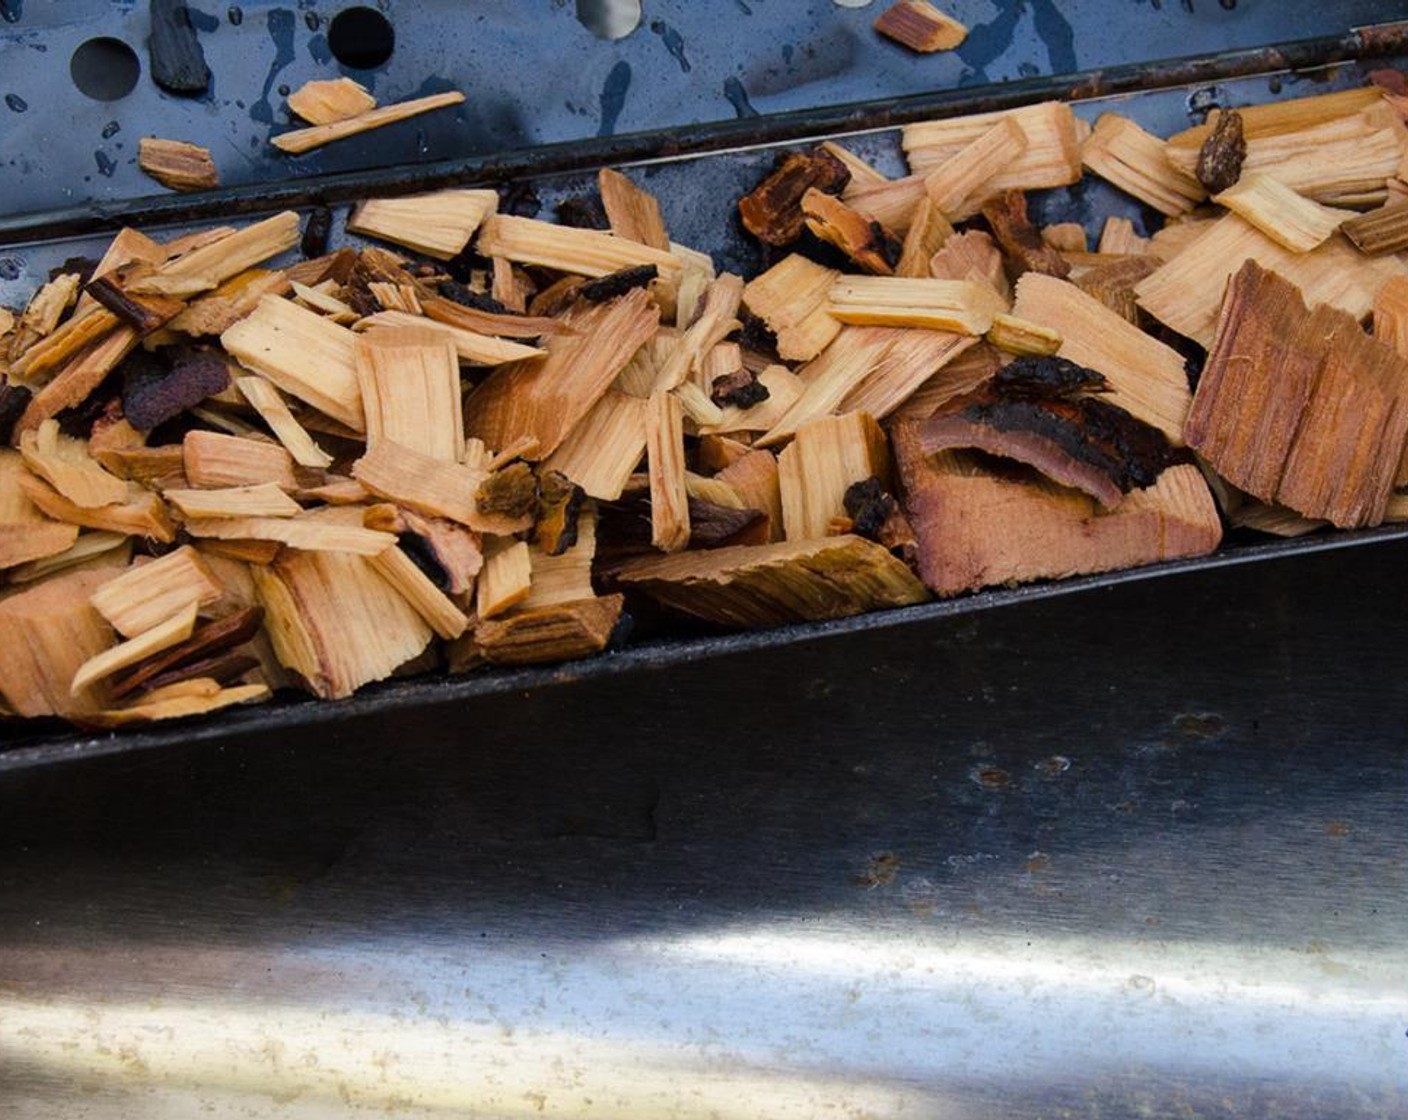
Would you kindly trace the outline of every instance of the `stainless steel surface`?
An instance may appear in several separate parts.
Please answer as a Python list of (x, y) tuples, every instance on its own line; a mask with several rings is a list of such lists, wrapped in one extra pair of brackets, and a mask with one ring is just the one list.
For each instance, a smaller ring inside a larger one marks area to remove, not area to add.
[(362, 1112), (402, 1116), (1402, 1117), (1408, 1104), (1408, 898), (1402, 810), (1408, 790), (1400, 652), (1408, 638), (1408, 604), (1395, 594), (1408, 544), (1394, 544), (1136, 584), (882, 632), (868, 631), (704, 663), (389, 714), (315, 738), (287, 728), (234, 752), (212, 743), (7, 774), (0, 786), (0, 1099), (21, 1117), (330, 1117)]

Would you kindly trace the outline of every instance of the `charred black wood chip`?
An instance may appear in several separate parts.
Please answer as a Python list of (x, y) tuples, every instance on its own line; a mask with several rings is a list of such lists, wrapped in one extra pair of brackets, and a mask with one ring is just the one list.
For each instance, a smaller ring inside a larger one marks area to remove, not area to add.
[(740, 369), (715, 378), (712, 383), (710, 397), (713, 402), (722, 407), (730, 405), (745, 409), (750, 408), (768, 399), (770, 395), (768, 387), (757, 379), (756, 374), (745, 368)]
[(152, 78), (163, 90), (180, 95), (195, 95), (205, 91), (210, 81), (210, 72), (184, 0), (150, 0), (150, 34), (148, 44)]
[(441, 591), (447, 593), (451, 591), (452, 580), (430, 543), (426, 538), (413, 531), (408, 531), (397, 534), (398, 545), (418, 569)]
[(5, 382), (0, 382), (0, 443), (10, 443), (15, 425), (28, 407), (32, 397), (31, 391), (26, 387)]
[(578, 289), (578, 297), (591, 302), (605, 302), (623, 295), (633, 289), (646, 286), (658, 277), (658, 268), (653, 263), (625, 268), (596, 279), (589, 280)]
[(317, 206), (310, 214), (302, 235), (300, 246), (301, 253), (307, 259), (317, 258), (326, 254), (332, 226), (332, 212), (327, 206)]
[(114, 401), (120, 398), (125, 362), (106, 377), (83, 401), (59, 412), (55, 417), (63, 434), (76, 438), (89, 438), (95, 425), (108, 416)]
[(1020, 356), (999, 370), (992, 379), (992, 387), (998, 394), (1008, 397), (1067, 397), (1082, 393), (1108, 391), (1109, 385), (1104, 375), (1067, 359), (1055, 356)]
[(854, 483), (847, 488), (842, 502), (847, 515), (852, 521), (852, 531), (858, 535), (874, 540), (878, 539), (882, 530), (897, 508), (896, 499), (886, 491), (880, 479), (874, 476)]
[(1029, 465), (1055, 482), (1082, 490), (1108, 507), (1115, 505), (1123, 493), (1152, 485), (1160, 473), (1176, 459), (1165, 434), (1105, 400), (1090, 397), (1052, 398), (1021, 397), (1003, 398), (980, 391), (920, 424), (921, 444), (926, 455), (956, 448), (972, 448)]
[(599, 193), (590, 193), (565, 199), (555, 207), (555, 212), (561, 225), (585, 229), (610, 230), (610, 223)]
[(741, 327), (730, 336), (730, 340), (738, 342), (740, 346), (763, 356), (773, 363), (781, 362), (777, 352), (777, 336), (764, 320), (754, 314), (745, 307), (740, 307), (738, 315)]
[(1196, 170), (1197, 179), (1210, 193), (1215, 194), (1228, 189), (1238, 181), (1247, 152), (1242, 116), (1236, 110), (1225, 109), (1219, 111), (1216, 123), (1200, 150)]
[(122, 400), (125, 414), (130, 423), (140, 430), (148, 431), (229, 387), (229, 370), (224, 360), (212, 351), (181, 348), (172, 353), (169, 368), (162, 362), (127, 364), (124, 369)]
[(437, 286), (438, 293), (443, 297), (470, 309), (495, 314), (517, 314), (515, 312), (488, 294), (477, 292), (463, 284), (453, 280), (443, 280)]

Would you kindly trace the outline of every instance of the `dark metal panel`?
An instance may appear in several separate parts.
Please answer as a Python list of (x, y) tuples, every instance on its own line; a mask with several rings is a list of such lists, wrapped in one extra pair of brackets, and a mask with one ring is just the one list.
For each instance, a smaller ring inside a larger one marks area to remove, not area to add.
[[(1249, 0), (950, 0), (949, 8), (973, 30), (957, 52), (917, 57), (876, 36), (870, 26), (881, 5), (845, 9), (827, 0), (713, 0), (645, 0), (642, 27), (617, 42), (600, 41), (576, 21), (576, 4), (487, 0), (383, 0), (375, 5), (394, 28), (395, 50), (383, 65), (367, 71), (341, 65), (328, 48), (329, 22), (351, 4), (314, 0), (191, 4), (214, 78), (209, 94), (199, 99), (172, 97), (151, 82), (146, 57), (147, 5), (78, 0), (6, 0), (0, 25), (0, 99), (0, 216), (50, 210), (90, 201), (113, 204), (160, 192), (134, 165), (138, 137), (155, 133), (210, 145), (227, 185), (271, 184), (291, 179), (443, 161), (480, 161), (549, 144), (864, 102), (1229, 51), (1324, 36), (1392, 18), (1394, 6), (1378, 0), (1329, 0), (1316, 4)], [(268, 146), (268, 138), (288, 122), (281, 89), (342, 73), (353, 75), (386, 102), (457, 87), (470, 97), (463, 110), (432, 115), (292, 160)], [(81, 44), (97, 36), (118, 37), (141, 57), (143, 72), (131, 94), (112, 103), (87, 99), (70, 80), (70, 57)]]

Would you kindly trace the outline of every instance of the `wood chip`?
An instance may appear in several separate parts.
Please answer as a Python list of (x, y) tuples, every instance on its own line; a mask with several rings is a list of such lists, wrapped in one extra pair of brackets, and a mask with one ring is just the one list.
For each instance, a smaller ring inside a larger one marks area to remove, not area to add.
[(902, 245), (900, 259), (895, 269), (895, 274), (902, 277), (921, 278), (930, 276), (929, 262), (954, 235), (954, 230), (932, 198), (926, 195), (918, 204)]
[(266, 377), (280, 389), (302, 400), (358, 432), (364, 431), (366, 424), (356, 366), (357, 337), (353, 332), (285, 299), (265, 295), (254, 312), (223, 332), (220, 342), (228, 353), (248, 368)]
[(828, 313), (841, 322), (859, 325), (914, 327), (980, 336), (991, 328), (993, 316), (1008, 311), (1004, 300), (985, 285), (968, 281), (847, 276), (833, 284), (828, 294)]
[[(946, 214), (953, 221), (973, 216), (987, 199), (1008, 190), (1034, 190), (1070, 185), (1079, 181), (1082, 173), (1080, 143), (1076, 119), (1069, 105), (1058, 102), (1046, 102), (1017, 109), (971, 115), (905, 126), (901, 138), (910, 167), (921, 185), (922, 179), (1007, 117), (1016, 123), (1026, 138), (1026, 149), (964, 204), (963, 212)], [(847, 201), (864, 207), (865, 201), (846, 192)], [(872, 205), (871, 211), (886, 220)]]
[(1057, 332), (1063, 341), (1057, 355), (1105, 375), (1112, 389), (1107, 399), (1160, 430), (1176, 445), (1183, 443), (1183, 427), (1192, 398), (1181, 355), (1148, 335), (1069, 282), (1030, 272), (1018, 282), (1013, 314)]
[(175, 540), (176, 530), (160, 497), (129, 481), (126, 500), (122, 503), (86, 508), (72, 503), (42, 480), (26, 473), (17, 478), (20, 489), (41, 511), (51, 518), (81, 527), (142, 537), (161, 543), (169, 543)]
[(545, 469), (560, 471), (592, 497), (612, 502), (620, 497), (631, 475), (640, 463), (646, 449), (646, 419), (650, 407), (647, 400), (609, 388), (559, 446), (544, 462)]
[(775, 265), (746, 284), (743, 290), (742, 301), (752, 313), (762, 319), (776, 336), (779, 356), (788, 361), (809, 361), (826, 348), (841, 330), (841, 323), (826, 312), (829, 289), (841, 274), (798, 254), (789, 254)]
[(590, 277), (600, 277), (638, 265), (655, 265), (661, 277), (677, 283), (682, 266), (673, 254), (602, 231), (570, 227), (498, 213), (485, 220), (477, 242), (479, 253)]
[[(1213, 200), (1240, 216), (1283, 247), (1298, 253), (1309, 252), (1324, 242), (1349, 219), (1357, 217), (1353, 211), (1330, 208), (1307, 199), (1266, 173), (1252, 172), (1242, 176), (1235, 185), (1214, 196)], [(1408, 246), (1408, 235), (1403, 245)], [(1408, 234), (1408, 222), (1404, 233)]]
[(764, 546), (740, 546), (643, 559), (630, 563), (620, 575), (621, 582), (639, 589), (675, 609), (728, 627), (766, 627), (804, 621), (819, 621), (922, 602), (929, 596), (906, 566), (880, 545), (849, 534), (820, 540), (791, 540)]
[(70, 685), (79, 667), (112, 644), (112, 629), (89, 603), (89, 597), (110, 575), (105, 571), (82, 570), (58, 575), (0, 600), (0, 625), (7, 637), (0, 645), (0, 695), (10, 710), (23, 717), (58, 715), (78, 719), (99, 709), (105, 700), (101, 695), (72, 695)]
[(186, 192), (214, 189), (219, 186), (219, 175), (209, 149), (191, 143), (143, 136), (139, 141), (138, 165), (142, 171), (163, 185), (177, 191)]
[(892, 429), (892, 442), (903, 483), (905, 507), (919, 542), (919, 572), (926, 586), (942, 597), (985, 588), (1110, 570), (1213, 552), (1221, 538), (1221, 522), (1205, 482), (1195, 465), (1176, 466), (1165, 470), (1153, 487), (1130, 494), (1112, 510), (1102, 511), (1090, 496), (1049, 482), (1031, 471), (996, 472), (971, 455), (957, 451), (925, 457), (913, 427), (906, 423)]
[(406, 600), (426, 624), (442, 639), (455, 639), (464, 633), (469, 623), (468, 617), (445, 595), (400, 547), (391, 547), (369, 558), (372, 568)]
[(1194, 175), (1173, 165), (1166, 156), (1165, 143), (1128, 118), (1116, 113), (1104, 113), (1097, 119), (1092, 135), (1082, 144), (1081, 157), (1085, 166), (1117, 187), (1166, 215), (1185, 214), (1207, 197), (1207, 191)]
[(567, 319), (578, 334), (553, 336), (545, 341), (546, 358), (500, 366), (468, 398), (465, 404), (465, 434), (481, 438), (489, 447), (504, 447), (525, 436), (537, 439), (536, 458), (550, 456), (603, 395), (633, 355), (658, 326), (658, 313), (645, 291), (637, 289), (610, 303), (588, 306), (568, 312)]
[(195, 550), (187, 544), (149, 563), (136, 565), (114, 578), (107, 576), (89, 595), (94, 608), (125, 638), (133, 638), (161, 625), (182, 612), (191, 603), (203, 607), (215, 602), (223, 595), (223, 587)]
[(1379, 524), (1394, 486), (1408, 433), (1408, 361), (1364, 335), (1353, 318), (1325, 306), (1308, 310), (1293, 283), (1248, 261), (1233, 278), (1187, 424), (1188, 442), (1227, 480), (1253, 496), (1344, 528)]
[(284, 551), (270, 566), (251, 568), (259, 602), (267, 611), (266, 628), (280, 663), (297, 675), (315, 695), (327, 700), (348, 696), (364, 684), (389, 677), (398, 667), (422, 653), (434, 634), (412, 606), (376, 571), (367, 557), (338, 552)]
[(926, 0), (899, 0), (877, 18), (873, 26), (877, 32), (918, 53), (955, 50), (966, 38), (969, 31), (962, 23), (944, 13)]
[(335, 141), (438, 109), (462, 103), (465, 99), (463, 92), (453, 91), (384, 106), (333, 122), (283, 133), (273, 137), (270, 142), (282, 150), (292, 154), (301, 154)]
[(814, 235), (838, 248), (863, 270), (877, 275), (892, 275), (901, 255), (902, 245), (899, 239), (873, 216), (853, 208), (834, 196), (813, 188), (802, 197), (801, 206), (806, 226)]
[(966, 201), (984, 191), (989, 183), (1023, 154), (1027, 146), (1026, 136), (1015, 119), (1011, 115), (1001, 117), (988, 129), (925, 176), (924, 185), (926, 195), (943, 216), (952, 217), (964, 211)]
[(1399, 252), (1408, 247), (1408, 204), (1397, 202), (1360, 216), (1350, 215), (1343, 211), (1331, 210), (1332, 215), (1345, 215), (1340, 226), (1348, 238), (1363, 252), (1372, 256)]
[(785, 538), (790, 541), (819, 539), (829, 535), (834, 520), (845, 515), (844, 498), (849, 485), (872, 477), (889, 478), (889, 460), (886, 439), (873, 418), (867, 413), (856, 412), (812, 421), (798, 429), (791, 444), (778, 455), (779, 479)]
[(486, 217), (497, 212), (498, 196), (495, 190), (450, 189), (400, 198), (367, 200), (356, 206), (348, 219), (348, 232), (374, 237), (407, 247), (439, 260), (450, 260), (463, 251)]
[(480, 619), (492, 618), (502, 614), (526, 600), (531, 590), (532, 576), (531, 556), (528, 545), (521, 541), (504, 541), (486, 552), (484, 566), (479, 577), (476, 594), (476, 613)]
[(308, 81), (288, 96), (287, 101), (290, 110), (312, 125), (328, 125), (352, 118), (375, 109), (377, 100), (361, 85), (349, 78), (344, 77), (336, 79)]
[(682, 412), (678, 397), (658, 389), (649, 400), (646, 416), (646, 441), (650, 483), (652, 534), (652, 544), (661, 551), (674, 552), (687, 547), (690, 536), (690, 521), (685, 476)]
[(186, 519), (209, 518), (285, 517), (292, 517), (302, 510), (276, 483), (216, 489), (185, 489), (175, 488), (164, 491), (163, 497), (179, 510)]
[(127, 483), (107, 472), (89, 453), (86, 442), (61, 435), (57, 421), (51, 419), (43, 422), (37, 430), (21, 433), (20, 450), (25, 464), (34, 474), (43, 479), (74, 505), (87, 509), (124, 502), (128, 494)]
[(190, 486), (213, 489), (274, 484), (285, 490), (295, 490), (298, 485), (292, 457), (283, 447), (266, 439), (250, 439), (212, 432), (195, 430), (188, 433), (182, 445), (182, 460), (185, 478)]
[(620, 618), (624, 598), (620, 594), (587, 599), (519, 613), (481, 623), (475, 631), (474, 640), (482, 657), (493, 664), (514, 665), (554, 662), (589, 656), (605, 648)]
[(197, 614), (197, 604), (192, 601), (166, 621), (158, 624), (130, 639), (104, 650), (85, 661), (75, 672), (70, 687), (71, 696), (79, 696), (98, 682), (149, 657), (187, 640), (194, 630)]
[(374, 448), (381, 440), (389, 440), (450, 463), (459, 463), (464, 447), (458, 359), (453, 344), (441, 328), (380, 328), (358, 337), (355, 347), (355, 366), (365, 414), (368, 448)]
[[(251, 375), (236, 378), (235, 383), (240, 393), (267, 424), (294, 462), (302, 466), (315, 469), (324, 469), (332, 465), (333, 458), (322, 449), (293, 415), (283, 397), (272, 383), (261, 377)], [(281, 470), (279, 478), (284, 479), (285, 475)]]
[(619, 172), (604, 168), (598, 174), (598, 188), (613, 234), (659, 250), (670, 251), (670, 241), (662, 218), (658, 200)]
[(1365, 258), (1340, 237), (1333, 237), (1311, 252), (1295, 253), (1285, 249), (1236, 214), (1228, 214), (1135, 288), (1141, 307), (1175, 330), (1206, 347), (1212, 343), (1223, 294), (1231, 277), (1250, 259), (1297, 285), (1309, 305), (1326, 304), (1359, 319), (1369, 315), (1377, 289), (1391, 276), (1408, 274), (1408, 269), (1394, 257)]

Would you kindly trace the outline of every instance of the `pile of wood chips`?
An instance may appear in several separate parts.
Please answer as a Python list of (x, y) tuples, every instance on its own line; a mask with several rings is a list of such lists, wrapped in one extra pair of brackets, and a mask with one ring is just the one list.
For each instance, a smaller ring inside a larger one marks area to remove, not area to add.
[[(0, 689), (6, 713), (107, 727), (211, 711), (293, 686), (332, 699), (394, 674), (580, 658), (608, 646), (630, 593), (720, 625), (744, 627), (833, 618), (991, 587), (1210, 553), (1228, 524), (1287, 534), (1408, 515), (1408, 300), (1405, 96), (1389, 83), (1223, 114), (1164, 141), (1113, 112), (1087, 127), (1062, 103), (907, 126), (902, 139), (913, 174), (891, 180), (836, 143), (789, 154), (739, 205), (744, 227), (769, 246), (771, 268), (745, 281), (669, 238), (657, 200), (616, 170), (554, 223), (500, 212), (496, 191), (463, 189), (361, 203), (347, 229), (376, 243), (277, 265), (303, 236), (294, 212), (162, 243), (126, 228), (91, 270), (57, 275), (22, 310), (0, 314)], [(1033, 226), (1024, 192), (1073, 185), (1089, 170), (1167, 216), (1151, 238), (1112, 216), (1092, 251), (1080, 225)]]

